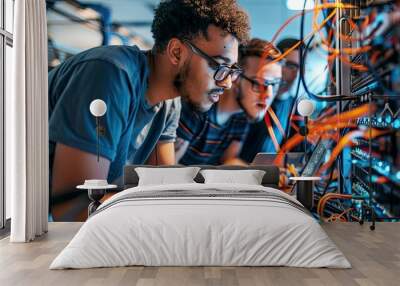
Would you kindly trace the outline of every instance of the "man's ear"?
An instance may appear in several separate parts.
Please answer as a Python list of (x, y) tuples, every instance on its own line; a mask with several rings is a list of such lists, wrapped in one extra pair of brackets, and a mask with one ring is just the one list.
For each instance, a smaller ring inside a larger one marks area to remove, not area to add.
[(168, 43), (167, 47), (166, 48), (166, 53), (172, 65), (176, 66), (180, 66), (184, 61), (187, 54), (186, 50), (183, 43), (178, 39), (176, 38), (172, 38)]

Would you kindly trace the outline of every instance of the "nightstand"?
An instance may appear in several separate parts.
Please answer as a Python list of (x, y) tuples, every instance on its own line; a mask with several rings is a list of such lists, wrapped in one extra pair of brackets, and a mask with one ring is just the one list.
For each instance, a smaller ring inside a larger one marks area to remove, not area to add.
[(289, 179), (296, 182), (296, 197), (298, 201), (304, 205), (307, 209), (311, 210), (313, 206), (313, 185), (315, 181), (317, 181), (321, 180), (321, 177), (290, 177)]
[(117, 188), (117, 185), (110, 185), (104, 180), (85, 180), (85, 184), (77, 186), (76, 188), (79, 189), (86, 189), (88, 192), (88, 196), (91, 201), (91, 202), (88, 207), (88, 216), (89, 216), (96, 211), (96, 209), (101, 205), (100, 201), (105, 194), (107, 189), (113, 189)]

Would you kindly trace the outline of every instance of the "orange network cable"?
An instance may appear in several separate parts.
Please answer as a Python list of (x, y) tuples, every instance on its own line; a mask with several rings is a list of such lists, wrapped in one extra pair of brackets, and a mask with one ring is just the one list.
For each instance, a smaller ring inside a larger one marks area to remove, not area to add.
[[(368, 35), (370, 36), (364, 38), (362, 37), (354, 37), (338, 32), (332, 28), (330, 28), (330, 32), (331, 31), (340, 39), (349, 42), (357, 42), (365, 40), (373, 36), (374, 35)], [(356, 23), (350, 18), (345, 16), (344, 20), (346, 20), (352, 30), (356, 30), (358, 32), (362, 31), (362, 29), (358, 27)], [(315, 26), (317, 22), (317, 20), (321, 10), (314, 10), (312, 23), (314, 27)], [(362, 24), (362, 27), (366, 27), (369, 23), (369, 17), (367, 17), (367, 22), (364, 21)], [(321, 40), (323, 40), (324, 36), (323, 36), (320, 31)], [(326, 3), (325, 0), (324, 3)]]
[(344, 217), (343, 216), (351, 211), (355, 210), (353, 209), (355, 208), (349, 208), (345, 210), (341, 213), (339, 214), (333, 214), (326, 220), (329, 222), (337, 222), (335, 221), (340, 220), (342, 222), (347, 222), (347, 219)]
[(320, 45), (330, 53), (330, 57), (334, 57), (342, 54), (351, 55), (355, 55), (361, 53), (367, 52), (371, 50), (373, 48), (370, 46), (369, 45), (356, 48), (343, 48), (339, 49), (333, 48), (328, 47), (330, 46)]
[[(355, 119), (364, 116), (368, 114), (372, 114), (376, 110), (376, 106), (372, 104), (366, 104), (349, 111), (340, 113), (318, 121), (311, 121), (308, 126), (308, 131), (309, 137), (316, 136), (322, 136), (323, 139), (331, 137), (328, 132), (336, 131), (345, 128), (354, 127), (354, 128), (358, 126), (351, 121)], [(282, 165), (284, 155), (302, 142), (303, 142), (304, 138), (301, 134), (297, 133), (288, 140), (281, 148), (279, 153), (278, 153), (274, 163), (278, 165)], [(325, 134), (328, 136), (323, 136)]]
[[(366, 66), (359, 64), (353, 63), (345, 56), (343, 54), (351, 55), (369, 51), (371, 48), (371, 46), (367, 46), (356, 48), (343, 48), (340, 50), (332, 48), (330, 46), (331, 39), (328, 39), (328, 42), (324, 41), (322, 42), (326, 44), (326, 48), (330, 54), (328, 57), (328, 68), (332, 65), (333, 60), (338, 56), (342, 62), (350, 66), (354, 69), (362, 71), (366, 71), (368, 70)], [(321, 35), (322, 40), (323, 38), (321, 32), (322, 27), (325, 26), (328, 21), (335, 16), (337, 10), (333, 10), (330, 14), (320, 25), (314, 23), (314, 30), (305, 37), (303, 41), (298, 42), (274, 60), (269, 63), (271, 64), (277, 62), (283, 59), (288, 54), (292, 51), (299, 47), (301, 43), (302, 43), (313, 35), (318, 31)], [(300, 15), (302, 15), (302, 12), (291, 17), (278, 31), (272, 40), (275, 40), (276, 36), (282, 31), (284, 27), (294, 19)], [(331, 68), (329, 68), (329, 75), (332, 82), (336, 85), (336, 83), (332, 73)], [(268, 52), (265, 52), (263, 56), (265, 59), (268, 55)], [(330, 32), (331, 37), (333, 37), (333, 32)], [(261, 61), (259, 69), (260, 71), (262, 61)], [(313, 10), (318, 12), (318, 9)], [(332, 29), (329, 31), (333, 31)], [(321, 46), (324, 47), (324, 45)]]
[(324, 209), (327, 202), (333, 199), (352, 199), (353, 197), (352, 195), (346, 194), (329, 193), (325, 195), (319, 200), (317, 207), (317, 213), (322, 219)]
[[(303, 15), (312, 11), (320, 11), (324, 9), (334, 8), (341, 9), (353, 9), (357, 7), (349, 4), (344, 4), (340, 2), (338, 3), (328, 3), (324, 2), (323, 5), (316, 5), (314, 9), (312, 10), (303, 11), (289, 18), (278, 30), (273, 37), (271, 41), (273, 43), (276, 39), (279, 34), (283, 31), (283, 29), (295, 19)], [(326, 24), (331, 19), (337, 14), (337, 10), (335, 9), (324, 19), (320, 25), (315, 23), (313, 31), (306, 36), (302, 41), (300, 41), (287, 50), (277, 58), (270, 62), (269, 64), (271, 64), (279, 61), (286, 57), (286, 55), (298, 47), (302, 43), (321, 30)], [(352, 49), (354, 48), (347, 49), (343, 49), (342, 53), (343, 52), (352, 54), (357, 53), (369, 49), (368, 47), (361, 47), (363, 48)], [(270, 52), (270, 48), (264, 52), (262, 57), (263, 59), (267, 58)], [(264, 61), (260, 61), (259, 72), (261, 72), (261, 63)], [(360, 67), (356, 66), (356, 68), (362, 69), (365, 67)], [(333, 79), (332, 73), (330, 72), (331, 79)]]
[[(271, 42), (275, 42), (275, 41), (277, 37), (284, 29), (284, 28), (294, 20), (299, 17), (308, 13), (313, 12), (315, 15), (317, 11), (318, 12), (318, 16), (320, 11), (327, 9), (333, 8), (342, 9), (353, 9), (358, 8), (355, 6), (350, 4), (336, 3), (326, 3), (324, 0), (324, 4), (319, 5), (316, 3), (314, 8), (309, 10), (306, 10), (298, 13), (294, 15), (287, 20), (285, 22), (277, 31), (274, 35), (271, 41)], [(322, 23), (324, 24), (322, 26), (318, 26), (316, 23), (314, 26), (314, 31), (311, 33), (313, 34), (320, 30), (326, 23)], [(336, 13), (336, 9), (331, 13), (332, 17), (329, 16), (323, 21), (331, 19)]]
[[(369, 37), (363, 38), (358, 38), (335, 32), (337, 31), (330, 27), (327, 38), (323, 35), (322, 30), (319, 30), (319, 36), (322, 43), (321, 47), (326, 50), (329, 54), (328, 59), (328, 64), (332, 63), (335, 58), (339, 57), (341, 61), (345, 64), (350, 66), (354, 69), (362, 71), (366, 71), (369, 69), (365, 66), (360, 64), (352, 63), (347, 57), (347, 55), (352, 55), (362, 53), (371, 50), (371, 46), (366, 46), (355, 48), (343, 48), (339, 49), (333, 48), (331, 46), (332, 39), (334, 34), (338, 36), (341, 39), (348, 42), (358, 42), (366, 39)], [(317, 19), (321, 10), (314, 10), (312, 22), (312, 26), (315, 28), (318, 27)], [(349, 24), (352, 29), (360, 32), (361, 30), (351, 18), (346, 17), (345, 19)], [(336, 85), (331, 69), (329, 71), (330, 80)], [(369, 23), (364, 21), (363, 26)]]
[[(354, 127), (354, 124), (344, 121), (353, 119), (357, 117), (357, 110), (364, 114), (365, 108), (359, 108), (350, 112), (342, 114), (339, 116), (333, 116), (328, 120), (323, 120), (324, 126), (310, 124), (310, 132), (309, 140), (316, 137), (316, 135), (324, 135), (324, 132), (328, 131), (331, 129), (338, 130), (347, 127)], [(323, 9), (334, 8), (355, 8), (355, 6), (342, 4), (343, 3), (325, 3), (325, 0), (323, 5), (317, 6), (314, 10), (314, 30), (303, 39), (305, 40), (317, 32), (332, 18), (336, 15), (336, 10), (332, 11), (319, 25), (316, 23), (317, 13)], [(346, 64), (351, 64), (354, 69), (365, 70), (364, 66), (351, 63), (347, 58), (343, 57), (337, 49), (329, 49), (333, 53), (328, 56), (328, 64), (331, 63), (338, 55)], [(291, 149), (303, 140), (303, 136), (296, 134), (284, 146), (279, 153), (283, 154)], [(291, 22), (296, 18), (303, 15), (303, 11), (295, 15), (288, 19), (276, 33), (274, 36), (272, 41), (274, 41), (279, 33)], [(353, 49), (354, 48), (346, 49), (342, 49), (342, 53), (354, 54), (352, 53), (364, 52), (370, 50), (369, 46)], [(282, 59), (289, 53), (298, 47), (302, 42), (300, 41), (270, 63), (276, 62)], [(275, 139), (271, 122), (266, 119), (266, 124), (271, 137)], [(333, 29), (330, 29), (327, 42), (329, 46), (332, 40), (334, 32)], [(331, 79), (334, 83), (334, 78), (331, 69), (329, 69)], [(274, 139), (274, 144), (277, 150), (279, 148)], [(282, 156), (277, 156), (277, 161), (280, 161)], [(348, 23), (354, 27), (355, 27), (355, 23), (353, 22)], [(267, 57), (269, 50), (263, 55)], [(331, 137), (331, 135), (327, 135), (326, 138)], [(362, 24), (365, 25), (366, 21)], [(309, 11), (305, 11), (306, 14)]]
[(370, 58), (370, 60), (371, 64), (375, 64), (378, 58), (381, 53), (379, 50), (377, 50), (373, 52)]
[(274, 132), (270, 118), (268, 114), (269, 113), (266, 113), (264, 118), (265, 124), (267, 128), (267, 130), (272, 141), (274, 145), (276, 152), (279, 152), (280, 148), (278, 141)]
[(303, 41), (298, 41), (297, 43), (287, 50), (279, 57), (272, 62), (277, 62), (281, 60), (285, 57), (291, 52), (297, 48), (305, 41), (311, 37), (313, 35), (320, 29), (335, 15), (336, 11), (333, 11), (324, 19), (317, 29), (314, 30), (304, 37)]
[[(291, 22), (296, 18), (301, 16), (304, 12), (301, 12), (289, 18), (278, 30), (273, 37), (271, 41), (273, 43), (282, 30)], [(280, 61), (284, 58), (292, 51), (299, 47), (302, 42), (303, 41), (300, 41), (294, 45), (283, 53), (277, 58), (270, 62), (269, 64), (275, 63)], [(335, 9), (334, 11), (329, 14), (326, 19), (324, 19), (318, 29), (320, 29), (335, 15), (336, 11)], [(331, 3), (328, 7), (355, 7), (351, 5), (349, 5)], [(308, 39), (319, 30), (315, 30), (311, 32), (304, 38), (303, 42)], [(262, 54), (262, 59), (266, 59), (269, 55), (270, 49), (269, 49)], [(313, 9), (325, 9), (325, 7), (321, 6), (317, 7)], [(260, 65), (259, 69), (260, 71), (261, 63), (264, 61), (260, 61)], [(309, 11), (305, 11), (306, 14)]]
[[(358, 48), (342, 48), (341, 50), (335, 49), (330, 47), (335, 30), (330, 29), (328, 35), (331, 39), (326, 40), (322, 34), (321, 30), (326, 24), (330, 20), (337, 15), (337, 9), (356, 9), (356, 6), (339, 2), (335, 3), (329, 3), (323, 0), (321, 5), (319, 5), (316, 0), (314, 9), (302, 11), (294, 15), (284, 22), (284, 23), (277, 31), (272, 38), (271, 42), (274, 43), (280, 33), (294, 20), (299, 17), (308, 13), (313, 12), (313, 31), (306, 36), (302, 41), (300, 41), (286, 51), (276, 59), (270, 62), (270, 64), (280, 61), (289, 53), (300, 46), (300, 44), (308, 39), (313, 35), (319, 31), (320, 36), (328, 51), (332, 54), (330, 60), (339, 56), (342, 54), (347, 54), (351, 55), (371, 50), (371, 47), (367, 46)], [(317, 19), (320, 12), (325, 9), (331, 9), (336, 8), (319, 24), (317, 23)], [(350, 65), (355, 69), (363, 71), (367, 70), (366, 67), (358, 64), (353, 64), (342, 56), (341, 60)], [(352, 19), (348, 19), (349, 25), (355, 29), (359, 29)], [(269, 50), (264, 52), (262, 57), (263, 59), (267, 58), (269, 54)], [(335, 83), (335, 81), (331, 71), (330, 72), (330, 77), (332, 82)], [(364, 21), (363, 26), (365, 26), (369, 23)], [(345, 34), (340, 36), (349, 38)], [(361, 39), (354, 39), (355, 42)], [(261, 61), (259, 69), (261, 68)]]
[(304, 118), (302, 116), (293, 114), (291, 117), (291, 121), (304, 121)]
[(333, 150), (329, 159), (318, 171), (318, 174), (325, 172), (332, 164), (336, 159), (343, 149), (345, 147), (354, 145), (353, 140), (358, 137), (362, 137), (364, 135), (364, 131), (360, 130), (355, 130), (349, 132), (341, 138)]
[(341, 113), (335, 115), (322, 120), (321, 124), (329, 124), (333, 123), (346, 121), (355, 119), (363, 116), (369, 114), (371, 114), (376, 111), (376, 105), (374, 104), (364, 104), (364, 105), (357, 107), (352, 110)]
[(357, 130), (351, 131), (349, 132), (340, 139), (338, 143), (333, 150), (329, 159), (320, 169), (318, 172), (318, 174), (322, 173), (328, 169), (333, 163), (336, 159), (337, 157), (346, 146), (354, 146), (355, 144), (354, 140), (361, 137), (365, 139), (371, 139), (385, 134), (389, 132), (390, 131), (384, 130), (380, 130), (372, 128), (371, 129)]
[(388, 183), (389, 181), (389, 179), (387, 177), (381, 176), (373, 180), (374, 183), (383, 184)]
[[(352, 30), (356, 30), (358, 32), (364, 31), (367, 27), (367, 26), (371, 24), (376, 17), (377, 12), (373, 9), (370, 15), (366, 15), (364, 19), (360, 25), (360, 27), (354, 22), (352, 18), (348, 17), (344, 17), (343, 19), (347, 21), (349, 25)], [(348, 36), (350, 35), (343, 34), (331, 28), (330, 30), (332, 30), (335, 34), (337, 33), (338, 38), (339, 38), (345, 41), (357, 42), (362, 41), (368, 40), (374, 36), (374, 33), (372, 33), (366, 37), (359, 37), (359, 38)], [(313, 23), (315, 22), (318, 17), (320, 10), (314, 10), (313, 17)], [(325, 1), (327, 0), (322, 0), (323, 4), (321, 5), (324, 5), (329, 4)], [(357, 9), (357, 7), (353, 5), (352, 9), (353, 8)], [(315, 0), (316, 3), (319, 0)]]
[[(314, 9), (304, 11), (304, 15), (309, 13), (326, 9), (334, 8), (345, 9), (352, 9), (356, 8), (356, 6), (348, 4), (338, 3), (325, 3), (321, 5), (315, 5)], [(278, 36), (284, 29), (287, 26), (294, 20), (297, 18), (301, 17), (303, 15), (303, 11), (300, 12), (294, 15), (285, 21), (283, 25), (279, 28), (272, 38), (271, 42), (274, 43)]]
[(276, 137), (272, 124), (271, 119), (275, 124), (281, 134), (282, 138), (285, 138), (286, 136), (285, 132), (281, 124), (279, 119), (274, 112), (272, 107), (271, 107), (269, 108), (268, 108), (267, 112), (264, 117), (264, 121), (267, 128), (267, 131), (274, 145), (276, 152), (279, 152), (280, 148), (280, 146)]
[(290, 124), (291, 128), (292, 128), (297, 132), (301, 131), (300, 130), (299, 127), (295, 124), (293, 123), (295, 122), (291, 122)]
[[(355, 139), (361, 137), (365, 139), (375, 138), (388, 133), (388, 130), (380, 130), (372, 128), (351, 131), (341, 138), (333, 150), (329, 159), (320, 169), (317, 174), (320, 174), (327, 170), (333, 163), (336, 158), (340, 154), (344, 147), (349, 146), (353, 146)], [(366, 106), (370, 109), (367, 113), (372, 114), (376, 110), (375, 106)], [(342, 121), (345, 118), (341, 118)], [(361, 116), (357, 116), (357, 118), (359, 117)]]

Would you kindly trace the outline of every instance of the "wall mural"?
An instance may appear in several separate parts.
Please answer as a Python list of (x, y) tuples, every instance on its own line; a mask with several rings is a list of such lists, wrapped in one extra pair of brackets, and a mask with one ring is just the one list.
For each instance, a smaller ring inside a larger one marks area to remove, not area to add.
[[(375, 5), (356, 6), (335, 1), (322, 0), (286, 19), (270, 39), (250, 38), (248, 15), (232, 1), (223, 1), (231, 16), (222, 18), (223, 11), (194, 5), (196, 9), (207, 12), (209, 25), (185, 24), (184, 13), (191, 13), (193, 7), (171, 10), (166, 3), (147, 7), (154, 12), (154, 21), (114, 21), (111, 7), (104, 3), (73, 1), (48, 1), (49, 59), (49, 113), (51, 209), (51, 219), (58, 221), (86, 220), (89, 201), (87, 190), (92, 201), (88, 211), (94, 212), (101, 202), (124, 188), (123, 173), (124, 165), (277, 165), (280, 169), (279, 189), (290, 194), (296, 189), (292, 177), (319, 177), (314, 184), (310, 207), (321, 219), (331, 221), (373, 221), (372, 229), (376, 220), (397, 220), (400, 216), (400, 104), (399, 35), (400, 8), (391, 2)], [(297, 25), (300, 37), (285, 37), (281, 35), (289, 25)], [(137, 33), (143, 26), (152, 31), (155, 45)], [(60, 36), (60, 26), (69, 26), (68, 35)], [(306, 26), (306, 19), (311, 19), (311, 27)], [(227, 25), (215, 26), (222, 21)]]

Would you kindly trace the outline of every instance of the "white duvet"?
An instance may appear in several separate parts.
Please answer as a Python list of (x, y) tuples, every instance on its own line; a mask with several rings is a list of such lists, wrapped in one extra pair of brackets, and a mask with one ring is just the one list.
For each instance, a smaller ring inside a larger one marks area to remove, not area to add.
[[(108, 267), (135, 265), (158, 266), (278, 266), (350, 268), (350, 264), (341, 252), (330, 239), (314, 218), (292, 203), (300, 204), (295, 199), (276, 189), (253, 185), (211, 184), (182, 184), (174, 185), (135, 187), (117, 194), (101, 205), (96, 213), (89, 218), (72, 240), (51, 264), (50, 269)], [(143, 192), (158, 191), (163, 192), (176, 190), (208, 193), (210, 189), (220, 192), (227, 191), (250, 191), (265, 191), (272, 199), (250, 197), (192, 197), (188, 196), (160, 198), (121, 199)]]

